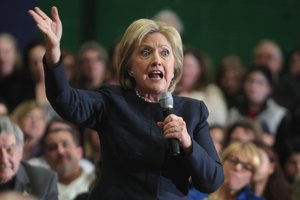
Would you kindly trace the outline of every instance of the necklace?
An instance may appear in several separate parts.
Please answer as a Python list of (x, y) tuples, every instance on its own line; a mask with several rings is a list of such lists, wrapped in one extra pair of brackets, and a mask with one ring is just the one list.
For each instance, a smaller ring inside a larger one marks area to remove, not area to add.
[(140, 95), (137, 89), (135, 89), (135, 92), (138, 97), (147, 102), (153, 103), (153, 101), (151, 101), (151, 100), (144, 97)]

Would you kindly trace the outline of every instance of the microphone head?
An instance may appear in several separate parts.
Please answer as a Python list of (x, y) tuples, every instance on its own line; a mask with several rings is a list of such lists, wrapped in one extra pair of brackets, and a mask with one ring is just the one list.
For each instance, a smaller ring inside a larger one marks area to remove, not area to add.
[(173, 98), (171, 92), (162, 92), (160, 95), (159, 100), (160, 106), (163, 108), (173, 108)]

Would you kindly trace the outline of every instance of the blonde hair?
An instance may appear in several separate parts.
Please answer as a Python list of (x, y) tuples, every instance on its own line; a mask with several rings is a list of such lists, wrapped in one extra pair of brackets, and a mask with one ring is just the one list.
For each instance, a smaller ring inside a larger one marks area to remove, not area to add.
[(130, 68), (130, 60), (132, 57), (132, 53), (136, 47), (138, 47), (146, 36), (151, 33), (159, 33), (163, 34), (171, 45), (173, 53), (175, 59), (174, 70), (174, 77), (168, 89), (168, 90), (172, 92), (181, 78), (182, 74), (183, 51), (181, 37), (177, 30), (173, 27), (162, 22), (159, 22), (148, 19), (140, 19), (135, 21), (128, 27), (123, 36), (120, 42), (120, 46), (119, 53), (117, 58), (117, 62), (118, 74), (120, 85), (126, 89), (133, 89), (135, 86), (135, 80), (129, 75), (128, 71)]
[(229, 158), (227, 157), (234, 156), (240, 156), (246, 160), (252, 165), (254, 169), (254, 174), (259, 169), (261, 162), (260, 158), (260, 154), (257, 147), (252, 143), (250, 142), (234, 142), (224, 149), (221, 155), (221, 158), (222, 162), (223, 162)]
[(34, 109), (37, 108), (43, 111), (45, 119), (45, 121), (46, 123), (48, 119), (47, 118), (46, 111), (45, 111), (43, 106), (36, 101), (34, 100), (27, 100), (21, 103), (15, 108), (11, 114), (11, 119), (16, 123), (20, 125), (20, 123), (22, 119), (27, 114)]

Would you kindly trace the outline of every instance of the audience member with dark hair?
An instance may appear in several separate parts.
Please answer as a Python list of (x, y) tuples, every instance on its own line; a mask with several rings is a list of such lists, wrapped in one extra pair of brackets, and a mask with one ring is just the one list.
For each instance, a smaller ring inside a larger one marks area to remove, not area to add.
[(289, 56), (288, 60), (288, 64), (287, 71), (280, 79), (275, 91), (275, 97), (274, 97), (278, 103), (285, 107), (290, 111), (292, 119), (291, 126), (290, 137), (299, 136), (300, 124), (300, 68), (300, 48), (297, 48), (293, 50)]
[(59, 200), (71, 200), (75, 198), (78, 194), (89, 191), (90, 185), (94, 180), (95, 176), (94, 172), (90, 172), (83, 169), (79, 163), (82, 158), (83, 154), (82, 148), (79, 143), (79, 139), (77, 133), (74, 129), (66, 128), (59, 128), (55, 129), (48, 129), (43, 139), (44, 156), (51, 169), (58, 173), (58, 188)]
[(180, 81), (176, 87), (176, 93), (180, 96), (188, 97), (204, 101), (207, 106), (209, 112), (208, 121), (209, 125), (215, 125), (213, 124), (224, 125), (227, 123), (227, 109), (225, 100), (221, 91), (218, 86), (214, 84), (209, 82), (209, 78), (208, 71), (206, 67), (204, 59), (204, 55), (196, 48), (192, 47), (187, 47), (184, 49), (183, 68), (183, 73), (182, 77)]
[(260, 156), (261, 163), (258, 170), (255, 175), (253, 179), (253, 189), (256, 194), (263, 197), (268, 200), (293, 200), (293, 195), (292, 188), (288, 182), (285, 177), (282, 169), (280, 165), (276, 154), (272, 148), (260, 142), (255, 142), (256, 147), (257, 146)]
[(286, 177), (291, 184), (298, 178), (300, 177), (300, 138), (298, 137), (294, 137), (292, 138), (291, 138), (287, 141), (286, 142), (284, 149), (284, 154), (280, 157), (282, 167), (283, 167)]
[(216, 77), (217, 85), (219, 86), (223, 93), (227, 104), (227, 108), (229, 109), (233, 107), (239, 102), (239, 98), (241, 98), (242, 92), (242, 87), (245, 73), (245, 69), (241, 62), (240, 58), (238, 56), (234, 55), (230, 55), (223, 58), (221, 62), (220, 66), (217, 72)]
[(260, 124), (264, 131), (264, 135), (263, 135), (265, 143), (271, 146), (275, 146), (280, 152), (279, 148), (286, 138), (288, 134), (290, 126), (290, 116), (288, 110), (276, 103), (272, 97), (273, 87), (273, 77), (270, 71), (267, 67), (253, 67), (249, 69), (246, 75), (244, 85), (244, 97), (240, 104), (230, 110), (229, 115), (229, 119), (231, 123), (242, 118), (246, 118), (255, 121)]
[(248, 119), (243, 119), (236, 121), (227, 127), (224, 141), (224, 145), (225, 147), (234, 142), (240, 141), (241, 142), (262, 142), (262, 136), (263, 132), (258, 124)]

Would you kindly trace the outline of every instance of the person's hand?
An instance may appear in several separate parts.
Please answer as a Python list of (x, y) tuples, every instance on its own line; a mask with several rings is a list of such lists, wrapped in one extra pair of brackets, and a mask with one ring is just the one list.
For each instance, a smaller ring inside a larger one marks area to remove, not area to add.
[(171, 138), (177, 139), (179, 142), (179, 144), (181, 147), (185, 152), (185, 153), (189, 153), (191, 149), (192, 145), (192, 143), (191, 138), (187, 131), (186, 124), (182, 117), (177, 116), (173, 114), (172, 114), (168, 116), (167, 116), (163, 122), (159, 122), (157, 123), (158, 127), (162, 128), (164, 133), (163, 136), (168, 139)]
[(59, 62), (61, 52), (60, 51), (60, 42), (62, 35), (62, 24), (58, 14), (58, 11), (56, 7), (52, 7), (51, 9), (51, 13), (52, 19), (45, 14), (42, 10), (35, 6), (34, 10), (29, 10), (29, 13), (35, 21), (38, 28), (43, 34), (46, 42), (46, 60), (48, 65), (52, 66)]

